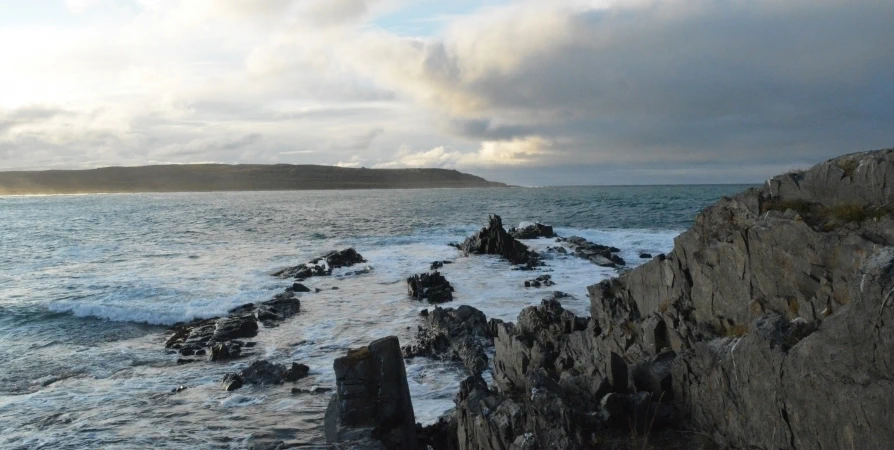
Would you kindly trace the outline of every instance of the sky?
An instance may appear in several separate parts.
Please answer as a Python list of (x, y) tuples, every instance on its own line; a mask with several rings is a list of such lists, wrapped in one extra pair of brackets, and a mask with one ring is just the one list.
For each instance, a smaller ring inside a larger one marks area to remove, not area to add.
[(120, 165), (208, 163), (319, 164), (372, 168), (437, 167), (454, 169), (517, 185), (716, 183), (753, 183), (848, 152), (894, 147), (894, 1), (886, 0), (450, 0), (0, 0), (0, 170), (76, 169)]

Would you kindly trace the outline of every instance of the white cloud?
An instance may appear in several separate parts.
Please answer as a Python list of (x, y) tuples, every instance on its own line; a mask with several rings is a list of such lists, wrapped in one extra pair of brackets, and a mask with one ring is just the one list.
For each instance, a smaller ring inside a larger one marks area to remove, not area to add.
[(543, 157), (547, 155), (551, 143), (536, 135), (503, 141), (488, 141), (482, 142), (478, 152), (463, 152), (449, 149), (443, 146), (439, 146), (427, 151), (419, 152), (413, 152), (408, 148), (401, 149), (391, 161), (375, 164), (375, 168), (429, 167), (446, 168), (469, 168), (511, 166), (543, 163)]
[[(573, 165), (661, 163), (672, 174), (698, 163), (726, 163), (730, 167), (799, 164), (846, 151), (886, 146), (894, 139), (894, 91), (890, 87), (894, 30), (885, 19), (894, 15), (894, 2), (821, 0), (780, 2), (769, 0), (608, 0), (524, 1), (489, 7), (444, 19), (426, 37), (408, 37), (389, 31), (386, 24), (415, 9), (402, 0), (137, 0), (134, 11), (104, 0), (65, 0), (70, 10), (83, 15), (65, 26), (10, 25), (0, 29), (0, 59), (9, 62), (0, 73), (0, 169), (66, 167), (190, 159), (229, 162), (279, 162), (401, 167), (436, 166), (475, 170)], [(245, 136), (264, 137), (239, 146)]]

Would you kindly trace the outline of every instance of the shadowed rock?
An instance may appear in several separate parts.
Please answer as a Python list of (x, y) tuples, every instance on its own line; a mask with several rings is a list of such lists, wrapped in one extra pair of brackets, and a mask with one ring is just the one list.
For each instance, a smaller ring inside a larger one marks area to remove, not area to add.
[(420, 301), (426, 299), (432, 303), (442, 303), (454, 300), (452, 294), (454, 290), (446, 278), (437, 271), (415, 275), (407, 279), (408, 293), (410, 297)]
[(489, 254), (502, 256), (513, 264), (520, 264), (532, 267), (539, 264), (539, 256), (506, 232), (503, 227), (501, 217), (491, 214), (488, 226), (482, 229), (476, 234), (468, 238), (458, 246), (466, 255), (475, 254)]
[(521, 228), (511, 228), (508, 232), (513, 238), (518, 239), (551, 238), (556, 237), (552, 226), (551, 226), (538, 223)]
[(443, 308), (437, 307), (431, 312), (426, 315), (426, 325), (418, 327), (417, 344), (405, 347), (404, 352), (406, 357), (424, 356), (428, 357), (461, 361), (470, 372), (477, 375), (486, 369), (488, 360), (487, 349), (493, 347), (493, 340), (490, 334), (487, 318), (481, 311), (467, 305), (463, 305), (457, 308)]
[(365, 440), (376, 440), (381, 442), (386, 449), (417, 450), (415, 419), (399, 342), (396, 336), (373, 341), (369, 346), (349, 351), (347, 355), (336, 359), (334, 365), (337, 387), (337, 391), (330, 402), (325, 419), (326, 441), (331, 444)]

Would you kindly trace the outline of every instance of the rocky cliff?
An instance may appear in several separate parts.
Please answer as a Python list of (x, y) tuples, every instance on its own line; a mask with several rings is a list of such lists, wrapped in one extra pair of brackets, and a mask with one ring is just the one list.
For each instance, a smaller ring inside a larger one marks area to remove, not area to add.
[(762, 186), (722, 200), (699, 215), (694, 226), (676, 239), (673, 251), (619, 277), (590, 287), (591, 318), (577, 318), (552, 299), (522, 312), (517, 323), (497, 324), (493, 362), (494, 386), (475, 376), (465, 381), (457, 398), (456, 418), (461, 449), (698, 448), (799, 449), (828, 448), (888, 448), (894, 440), (894, 245), (894, 149), (841, 156), (807, 170), (774, 177)]

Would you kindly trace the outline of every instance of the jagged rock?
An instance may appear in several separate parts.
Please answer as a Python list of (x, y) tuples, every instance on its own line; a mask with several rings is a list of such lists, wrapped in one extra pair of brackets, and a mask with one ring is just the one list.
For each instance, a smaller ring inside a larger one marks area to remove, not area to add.
[(225, 391), (233, 391), (238, 389), (243, 386), (244, 382), (241, 376), (237, 374), (226, 374), (222, 382), (222, 385)]
[(308, 292), (312, 291), (308, 287), (301, 283), (296, 282), (291, 286), (291, 290), (294, 292)]
[(485, 315), (480, 311), (470, 306), (464, 305), (457, 308), (443, 308), (437, 307), (432, 311), (426, 314), (426, 325), (418, 327), (417, 344), (405, 347), (404, 352), (407, 357), (423, 356), (461, 361), (472, 374), (479, 374), (486, 369), (488, 361), (487, 349), (493, 347), (493, 339), (490, 333), (491, 328)]
[(459, 450), (459, 444), (457, 436), (457, 422), (455, 414), (451, 412), (440, 418), (436, 423), (426, 426), (416, 423), (416, 431), (419, 449), (442, 450)]
[(323, 256), (314, 259), (304, 264), (284, 269), (272, 274), (281, 278), (293, 278), (301, 280), (316, 276), (326, 276), (331, 275), (333, 269), (344, 267), (348, 267), (356, 264), (368, 262), (362, 256), (352, 248), (331, 252)]
[(479, 377), (470, 377), (460, 383), (460, 389), (456, 399), (457, 436), (459, 443), (459, 448), (465, 450), (501, 450), (508, 449), (517, 436), (524, 434), (526, 417), (523, 408), (510, 399), (489, 390), (484, 380)]
[(442, 268), (444, 265), (445, 264), (441, 261), (433, 261), (430, 266), (430, 270), (434, 271), (435, 270)]
[(501, 217), (491, 214), (488, 226), (482, 229), (476, 234), (466, 239), (458, 248), (467, 255), (474, 254), (487, 254), (500, 255), (514, 264), (522, 264), (528, 267), (533, 267), (540, 264), (538, 255), (523, 244), (519, 242), (503, 229)]
[(442, 303), (454, 300), (452, 294), (454, 290), (448, 281), (438, 271), (420, 274), (407, 278), (408, 294), (413, 298), (419, 300), (427, 299), (431, 303)]
[(508, 233), (515, 239), (534, 239), (542, 237), (547, 238), (551, 238), (556, 237), (552, 226), (546, 225), (539, 223), (534, 224), (519, 229), (515, 228), (511, 228)]
[(327, 442), (331, 444), (374, 438), (381, 441), (386, 449), (417, 450), (415, 419), (398, 338), (393, 336), (372, 342), (369, 346), (349, 351), (347, 355), (336, 359), (334, 365), (338, 392), (333, 396), (326, 413), (325, 428)]

